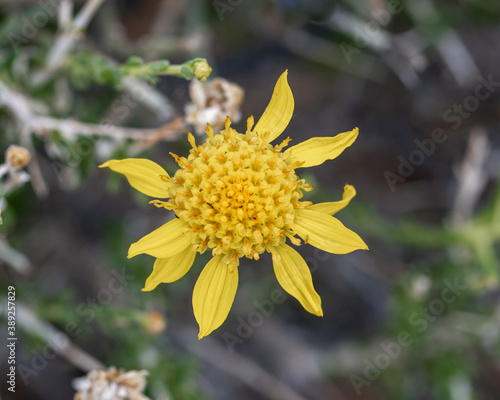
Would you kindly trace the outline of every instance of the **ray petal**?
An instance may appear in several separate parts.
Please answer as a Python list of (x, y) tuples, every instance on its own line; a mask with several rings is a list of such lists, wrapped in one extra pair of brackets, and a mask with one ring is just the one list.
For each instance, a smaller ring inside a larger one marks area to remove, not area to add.
[(310, 167), (319, 165), (326, 161), (337, 157), (356, 140), (359, 132), (358, 128), (356, 128), (351, 131), (341, 133), (333, 137), (314, 137), (287, 149), (285, 153), (291, 154), (292, 160), (303, 162), (300, 168)]
[(368, 250), (368, 248), (361, 238), (354, 232), (345, 227), (339, 220), (334, 217), (316, 211), (304, 209), (297, 209), (295, 219), (291, 229), (309, 244), (327, 252), (338, 254), (345, 254), (359, 249)]
[(161, 283), (170, 283), (176, 281), (184, 276), (190, 269), (195, 259), (196, 253), (192, 250), (192, 246), (188, 246), (184, 250), (169, 258), (159, 258), (155, 260), (153, 271), (146, 281), (145, 286), (141, 291), (152, 291)]
[(304, 207), (308, 210), (312, 210), (318, 212), (325, 213), (323, 214), (333, 215), (347, 206), (350, 202), (356, 195), (356, 191), (354, 187), (350, 185), (345, 185), (343, 194), (342, 196), (342, 200), (334, 202), (327, 202), (314, 204), (310, 206)]
[(129, 249), (127, 258), (131, 258), (139, 254), (147, 254), (157, 258), (169, 258), (177, 254), (182, 251), (191, 244), (191, 232), (185, 232), (189, 226), (183, 221), (177, 218), (168, 222), (149, 234), (143, 237), (138, 241), (132, 244)]
[(127, 179), (130, 185), (137, 190), (149, 196), (159, 198), (165, 198), (169, 197), (168, 192), (169, 187), (168, 183), (161, 179), (161, 176), (168, 176), (167, 172), (160, 166), (151, 160), (135, 158), (127, 158), (129, 159), (115, 160), (111, 160), (99, 166), (101, 168), (109, 167), (113, 171), (123, 174)]
[(296, 298), (308, 312), (318, 316), (323, 316), (323, 312), (321, 306), (321, 299), (313, 287), (312, 277), (309, 268), (307, 264), (300, 254), (291, 247), (285, 244), (281, 244), (271, 250), (274, 270), (278, 281), (285, 291)]
[(229, 267), (224, 260), (224, 255), (219, 255), (212, 258), (203, 269), (195, 285), (193, 293), (193, 306), (194, 314), (200, 329), (198, 337), (200, 339), (219, 327), (225, 320), (232, 306), (238, 285), (238, 267), (234, 268), (231, 273)]
[(269, 142), (277, 138), (285, 129), (288, 125), (294, 110), (294, 100), (292, 92), (287, 81), (287, 75), (288, 71), (286, 70), (279, 78), (276, 84), (270, 101), (263, 114), (252, 131), (262, 134), (266, 132), (270, 132)]

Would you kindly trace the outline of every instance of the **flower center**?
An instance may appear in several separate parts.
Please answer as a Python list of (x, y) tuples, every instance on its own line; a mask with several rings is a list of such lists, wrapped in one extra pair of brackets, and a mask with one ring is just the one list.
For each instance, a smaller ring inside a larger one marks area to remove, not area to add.
[(294, 171), (301, 163), (291, 161), (289, 154), (282, 153), (281, 149), (288, 143), (288, 139), (278, 146), (271, 146), (266, 139), (248, 129), (246, 134), (239, 133), (230, 127), (230, 121), (226, 123), (226, 129), (215, 136), (209, 127), (206, 133), (210, 136), (202, 146), (195, 146), (194, 138), (190, 135), (190, 143), (194, 146), (187, 158), (174, 156), (181, 168), (177, 171), (171, 181), (169, 202), (179, 218), (187, 223), (194, 234), (193, 244), (196, 251), (202, 253), (208, 249), (212, 250), (213, 255), (226, 254), (233, 259), (243, 257), (258, 259), (260, 255), (267, 249), (285, 242), (286, 236), (296, 241), (290, 228), (295, 216), (295, 209), (307, 205), (299, 200), (303, 195), (302, 190), (310, 190), (310, 186), (298, 178)]

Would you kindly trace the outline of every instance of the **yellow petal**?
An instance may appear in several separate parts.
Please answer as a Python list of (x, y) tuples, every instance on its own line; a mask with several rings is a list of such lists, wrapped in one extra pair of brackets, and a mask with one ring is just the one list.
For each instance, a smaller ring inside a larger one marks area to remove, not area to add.
[(296, 298), (308, 312), (318, 316), (323, 316), (323, 312), (321, 306), (321, 298), (314, 289), (311, 274), (306, 262), (299, 253), (285, 243), (271, 249), (274, 270), (278, 281), (285, 291)]
[(203, 269), (195, 285), (193, 293), (193, 306), (194, 314), (200, 328), (198, 339), (206, 336), (221, 325), (225, 320), (233, 303), (238, 284), (238, 268), (235, 268), (231, 274), (229, 267), (223, 259), (224, 255), (219, 255), (212, 258)]
[(292, 92), (287, 81), (287, 69), (279, 78), (276, 84), (270, 101), (263, 114), (252, 131), (262, 134), (266, 132), (270, 132), (269, 142), (270, 142), (279, 136), (285, 129), (288, 125), (294, 110), (294, 100)]
[(147, 254), (157, 258), (169, 258), (186, 249), (191, 243), (191, 232), (182, 233), (189, 227), (184, 221), (176, 218), (163, 225), (159, 228), (147, 235), (143, 237), (138, 241), (132, 244), (129, 249), (128, 258), (134, 257), (139, 254)]
[(160, 166), (154, 162), (147, 159), (140, 159), (128, 158), (130, 159), (116, 160), (111, 160), (99, 166), (101, 168), (107, 167), (116, 172), (124, 174), (131, 186), (137, 190), (151, 197), (164, 198), (169, 197), (168, 192), (169, 185), (161, 179), (161, 176), (168, 176), (167, 172)]
[(347, 206), (351, 200), (356, 195), (356, 191), (354, 187), (350, 185), (345, 185), (342, 200), (334, 202), (327, 202), (315, 204), (306, 207), (307, 210), (312, 210), (318, 212), (325, 213), (323, 214), (333, 215)]
[(345, 227), (338, 219), (315, 211), (304, 209), (297, 209), (295, 219), (292, 228), (297, 234), (309, 244), (327, 252), (338, 254), (346, 254), (358, 249), (368, 250), (368, 248), (361, 238), (354, 232)]
[(302, 168), (316, 166), (322, 164), (324, 161), (333, 159), (340, 155), (341, 153), (355, 141), (359, 132), (357, 127), (351, 131), (341, 133), (333, 137), (314, 137), (287, 149), (284, 153), (289, 153), (294, 161), (304, 162), (305, 163), (299, 167)]
[(196, 256), (196, 252), (193, 251), (191, 246), (188, 247), (174, 256), (169, 258), (158, 258), (155, 262), (153, 271), (146, 281), (145, 286), (141, 291), (151, 291), (157, 287), (161, 283), (171, 283), (181, 278), (188, 272), (192, 265)]

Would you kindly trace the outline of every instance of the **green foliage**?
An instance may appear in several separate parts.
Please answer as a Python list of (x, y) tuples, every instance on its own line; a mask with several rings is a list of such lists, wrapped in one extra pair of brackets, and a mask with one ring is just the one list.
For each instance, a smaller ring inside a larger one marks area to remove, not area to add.
[(122, 67), (117, 67), (111, 66), (108, 60), (102, 54), (97, 54), (90, 50), (85, 50), (74, 54), (66, 60), (66, 69), (74, 85), (78, 88), (85, 88), (91, 83), (104, 84), (108, 84), (118, 88), (120, 87), (124, 75)]
[(158, 76), (167, 75), (183, 78), (189, 80), (195, 77), (204, 82), (210, 74), (211, 69), (208, 65), (205, 59), (197, 58), (188, 61), (180, 65), (171, 65), (168, 60), (161, 60), (150, 62), (145, 62), (142, 58), (135, 56), (131, 56), (122, 65), (117, 65), (105, 56), (90, 49), (86, 49), (74, 53), (66, 59), (65, 65), (65, 69), (75, 86), (81, 89), (88, 87), (92, 83), (102, 85), (110, 85), (118, 90), (122, 89), (123, 79), (128, 76), (146, 80), (152, 83), (157, 83)]
[[(498, 267), (500, 260), (497, 250), (500, 239), (498, 232), (500, 193), (497, 187), (490, 198), (464, 226), (454, 227), (449, 225), (424, 223), (415, 218), (407, 217), (392, 222), (386, 218), (382, 218), (367, 205), (356, 199), (343, 211), (343, 220), (353, 219), (364, 233), (383, 241), (387, 252), (403, 248), (414, 253), (414, 258), (408, 266), (408, 272), (395, 277), (387, 306), (390, 316), (377, 333), (376, 338), (369, 341), (363, 339), (357, 344), (363, 349), (371, 348), (375, 355), (364, 359), (373, 363), (378, 355), (387, 353), (382, 349), (381, 344), (397, 343), (401, 334), (407, 334), (408, 343), (398, 345), (401, 353), (392, 358), (388, 367), (379, 369), (380, 375), (361, 389), (366, 391), (374, 389), (388, 399), (418, 400), (427, 397), (443, 400), (455, 400), (458, 394), (473, 390), (474, 381), (483, 373), (476, 357), (495, 358), (500, 345), (498, 338), (486, 346), (484, 333), (488, 329), (495, 329), (494, 305), (484, 299), (483, 294), (498, 286)], [(320, 190), (315, 201), (339, 196)], [(459, 289), (456, 296), (451, 296), (449, 288), (458, 285)], [(341, 373), (332, 365), (333, 376)], [(480, 399), (472, 393), (470, 399)], [(358, 376), (364, 378), (362, 368)], [(469, 319), (472, 323), (463, 322)]]

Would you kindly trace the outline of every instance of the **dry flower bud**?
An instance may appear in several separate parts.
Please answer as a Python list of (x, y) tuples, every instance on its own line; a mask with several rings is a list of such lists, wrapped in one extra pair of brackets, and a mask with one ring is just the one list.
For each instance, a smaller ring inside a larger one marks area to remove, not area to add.
[(74, 400), (151, 400), (142, 394), (146, 384), (145, 379), (148, 373), (146, 370), (125, 372), (112, 367), (107, 370), (95, 370), (91, 371), (84, 377), (76, 379), (73, 384), (75, 388), (78, 392), (74, 395)]
[(7, 149), (5, 153), (5, 157), (6, 161), (9, 165), (15, 169), (19, 169), (24, 167), (30, 162), (31, 158), (30, 152), (25, 148), (20, 146), (14, 145), (10, 145)]
[(164, 318), (161, 313), (154, 311), (152, 311), (147, 314), (147, 320), (146, 331), (151, 335), (156, 335), (164, 331), (166, 327), (166, 322)]
[(240, 107), (243, 101), (244, 95), (244, 90), (238, 85), (230, 82), (222, 78), (216, 78), (208, 82), (202, 83), (195, 79), (191, 81), (189, 91), (192, 102), (186, 106), (186, 123), (194, 125), (196, 134), (204, 134), (208, 122), (215, 131), (223, 128), (227, 116), (234, 122), (238, 122), (241, 118)]

